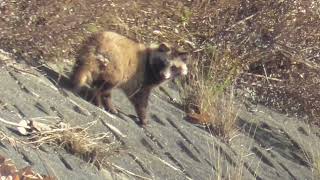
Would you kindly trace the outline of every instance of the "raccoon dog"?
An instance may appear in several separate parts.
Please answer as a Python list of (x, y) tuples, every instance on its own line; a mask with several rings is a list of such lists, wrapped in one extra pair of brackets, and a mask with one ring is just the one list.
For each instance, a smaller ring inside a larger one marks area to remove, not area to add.
[(72, 82), (75, 90), (78, 91), (86, 84), (92, 87), (96, 87), (94, 99), (94, 103), (98, 106), (102, 106), (108, 111), (112, 113), (118, 113), (111, 101), (111, 90), (114, 88), (119, 88), (123, 90), (134, 106), (138, 117), (142, 125), (147, 124), (146, 117), (147, 113), (148, 99), (152, 89), (165, 81), (181, 75), (186, 75), (188, 70), (186, 63), (188, 56), (186, 52), (173, 48), (166, 43), (162, 43), (158, 45), (150, 46), (143, 45), (114, 32), (105, 31), (93, 35), (86, 40), (79, 52), (76, 64), (73, 71)]

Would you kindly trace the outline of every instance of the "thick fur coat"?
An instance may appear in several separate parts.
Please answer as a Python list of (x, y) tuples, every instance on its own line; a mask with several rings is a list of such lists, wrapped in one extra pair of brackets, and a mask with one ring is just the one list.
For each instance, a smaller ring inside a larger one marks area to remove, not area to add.
[(187, 71), (186, 60), (189, 58), (186, 52), (175, 49), (164, 43), (157, 45), (148, 47), (143, 44), (134, 41), (114, 32), (105, 31), (93, 35), (86, 40), (79, 52), (72, 76), (73, 87), (78, 90), (86, 84), (96, 88), (94, 101), (96, 105), (103, 106), (108, 111), (112, 113), (118, 113), (111, 101), (111, 90), (114, 88), (119, 88), (123, 90), (135, 107), (138, 116), (140, 120), (141, 124), (146, 124), (146, 115), (148, 103), (148, 98), (153, 88), (165, 81), (181, 75), (186, 75)]

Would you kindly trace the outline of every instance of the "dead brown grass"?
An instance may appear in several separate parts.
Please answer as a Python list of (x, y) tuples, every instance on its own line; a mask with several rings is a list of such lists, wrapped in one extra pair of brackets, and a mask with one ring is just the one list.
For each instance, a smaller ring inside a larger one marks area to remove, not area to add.
[[(200, 105), (201, 112), (199, 113), (192, 112), (188, 113), (188, 120), (194, 123), (204, 124), (208, 127), (210, 132), (214, 135), (222, 138), (226, 143), (234, 136), (237, 131), (237, 117), (238, 109), (235, 105), (234, 96), (230, 94), (221, 93), (221, 94), (213, 96), (211, 99), (207, 99), (207, 95), (202, 102), (202, 108)], [(206, 92), (204, 95), (208, 94)]]
[(60, 148), (65, 150), (70, 153), (79, 157), (86, 161), (86, 162), (94, 164), (97, 168), (106, 167), (109, 165), (106, 158), (113, 154), (120, 145), (114, 138), (111, 133), (95, 134), (90, 133), (90, 128), (97, 122), (95, 121), (85, 125), (72, 127), (68, 124), (62, 123), (58, 123), (54, 125), (45, 124), (33, 121), (28, 124), (21, 124), (12, 123), (8, 121), (1, 119), (1, 122), (8, 124), (12, 126), (16, 126), (18, 132), (22, 133), (23, 135), (28, 136), (27, 140), (21, 138), (17, 138), (8, 135), (0, 130), (0, 139), (5, 140), (15, 147), (27, 145), (31, 145), (34, 147), (38, 148), (44, 145), (48, 145), (54, 148)]
[[(320, 119), (319, 82), (319, 59), (320, 35), (318, 30), (320, 13), (318, 10), (320, 6), (318, 2), (313, 0), (283, 1), (246, 0), (196, 1), (157, 1), (137, 0), (133, 1), (115, 0), (108, 1), (92, 0), (62, 1), (26, 0), (19, 1), (4, 1), (0, 7), (1, 14), (0, 21), (1, 32), (0, 34), (1, 48), (31, 62), (41, 59), (60, 62), (72, 62), (80, 42), (90, 33), (101, 30), (113, 30), (142, 42), (166, 41), (183, 46), (192, 53), (193, 60), (205, 67), (212, 63), (216, 86), (224, 86), (225, 82), (232, 85), (239, 70), (243, 72), (237, 77), (236, 87), (242, 90), (244, 96), (256, 103), (261, 103), (282, 112), (302, 117), (314, 124), (319, 124)], [(218, 52), (219, 58), (212, 58), (212, 50)], [(194, 75), (199, 72), (191, 71), (190, 76)], [(222, 59), (227, 57), (232, 61), (226, 61)], [(234, 67), (234, 72), (229, 69)], [(187, 78), (192, 81), (192, 76)]]
[(29, 144), (40, 146), (46, 144), (56, 147), (63, 148), (68, 152), (81, 158), (88, 162), (92, 163), (99, 168), (107, 166), (106, 158), (112, 154), (117, 147), (115, 139), (113, 141), (111, 133), (95, 134), (89, 133), (89, 129), (96, 123), (93, 122), (86, 125), (80, 126), (70, 127), (70, 125), (64, 124), (60, 124), (57, 126), (52, 126), (53, 129), (34, 132), (29, 140)]
[[(221, 138), (226, 141), (233, 136), (236, 131), (236, 126), (238, 109), (235, 104), (235, 98), (232, 86), (232, 81), (240, 71), (241, 66), (235, 63), (236, 61), (230, 56), (229, 52), (227, 52), (220, 54), (212, 48), (205, 50), (212, 56), (212, 60), (207, 63), (199, 61), (195, 62), (190, 65), (191, 71), (193, 74), (188, 77), (185, 85), (181, 94), (183, 97), (184, 103), (186, 106), (186, 110), (188, 113), (188, 120), (194, 123), (203, 124), (207, 125), (212, 134)], [(223, 77), (222, 73), (228, 74), (228, 76), (224, 78)], [(216, 68), (221, 68), (220, 73)], [(223, 68), (218, 66), (225, 66)]]
[(320, 178), (320, 157), (319, 156), (315, 158), (313, 168), (314, 166), (314, 173), (315, 173), (314, 177), (316, 178)]
[(40, 175), (40, 174), (33, 171), (31, 167), (32, 166), (27, 166), (21, 169), (18, 169), (12, 160), (1, 155), (0, 156), (0, 169), (1, 175), (0, 175), (2, 179), (11, 179), (18, 180), (23, 179), (42, 180), (56, 180), (57, 178), (52, 176)]

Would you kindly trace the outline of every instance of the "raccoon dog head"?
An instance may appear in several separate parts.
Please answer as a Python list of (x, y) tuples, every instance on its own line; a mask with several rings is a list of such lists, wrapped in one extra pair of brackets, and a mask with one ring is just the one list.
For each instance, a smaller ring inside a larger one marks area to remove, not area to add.
[(188, 61), (188, 56), (187, 52), (173, 48), (172, 48), (168, 45), (166, 43), (162, 43), (154, 48), (153, 47), (150, 56), (150, 64), (152, 68), (154, 73), (158, 76), (160, 80), (165, 80), (169, 79), (174, 78), (181, 75), (186, 75), (188, 71), (188, 70), (186, 63), (187, 59)]

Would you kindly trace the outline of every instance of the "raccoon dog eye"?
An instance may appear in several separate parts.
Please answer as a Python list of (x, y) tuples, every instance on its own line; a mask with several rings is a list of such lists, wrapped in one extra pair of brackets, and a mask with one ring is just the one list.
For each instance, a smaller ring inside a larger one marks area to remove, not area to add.
[(186, 62), (188, 59), (188, 53), (186, 52), (179, 52), (178, 55), (182, 61)]
[(161, 52), (169, 52), (170, 51), (170, 47), (165, 43), (161, 43), (159, 46), (158, 50)]
[(161, 69), (165, 68), (167, 66), (168, 62), (166, 61), (160, 60), (158, 63), (158, 67)]

